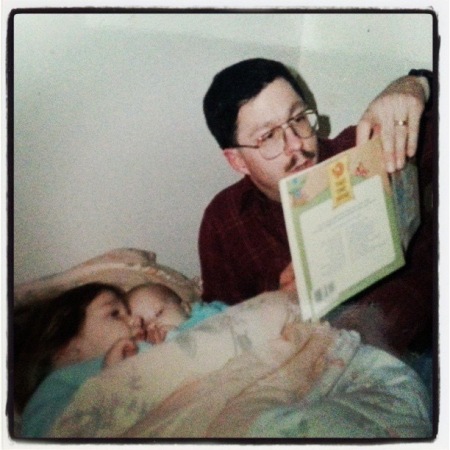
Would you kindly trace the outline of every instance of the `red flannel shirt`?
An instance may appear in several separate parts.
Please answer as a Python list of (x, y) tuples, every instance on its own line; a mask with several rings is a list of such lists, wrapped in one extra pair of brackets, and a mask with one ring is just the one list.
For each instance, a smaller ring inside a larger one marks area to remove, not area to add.
[[(245, 177), (235, 184), (222, 191), (214, 198), (205, 211), (200, 229), (199, 246), (203, 284), (203, 297), (204, 301), (221, 300), (231, 305), (266, 291), (278, 289), (280, 272), (289, 264), (291, 259), (281, 203), (267, 198), (253, 183), (249, 178)], [(323, 160), (355, 145), (355, 127), (349, 127), (333, 140), (321, 140), (319, 158)]]
[[(205, 211), (199, 234), (199, 248), (205, 301), (220, 300), (231, 305), (266, 291), (278, 289), (280, 273), (291, 260), (281, 204), (265, 197), (249, 179), (246, 177), (216, 195)], [(406, 256), (407, 265), (361, 293), (345, 305), (357, 304), (359, 308), (357, 313), (349, 308), (346, 315), (332, 323), (336, 326), (355, 329), (361, 333), (364, 341), (401, 354), (412, 344), (425, 340), (430, 343), (436, 268), (436, 259), (433, 251), (436, 247), (433, 209), (427, 206), (431, 203), (425, 200), (422, 204), (422, 225), (411, 243)], [(427, 118), (418, 148), (421, 192), (430, 192), (436, 144), (432, 121)], [(324, 160), (355, 145), (355, 127), (349, 127), (333, 140), (320, 140), (320, 159)], [(375, 325), (375, 314), (373, 307), (377, 308), (380, 322)]]

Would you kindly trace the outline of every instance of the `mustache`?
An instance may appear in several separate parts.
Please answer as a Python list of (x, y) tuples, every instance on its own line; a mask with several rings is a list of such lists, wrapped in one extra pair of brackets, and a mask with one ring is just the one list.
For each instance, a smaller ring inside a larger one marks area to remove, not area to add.
[[(285, 167), (285, 171), (289, 171), (297, 165), (298, 158), (295, 154), (291, 159), (287, 166)], [(316, 151), (299, 150), (301, 154), (308, 159), (312, 159), (316, 157), (317, 153)]]
[(313, 159), (317, 154), (317, 152), (315, 151), (300, 150), (300, 151), (303, 155), (304, 156), (309, 159)]

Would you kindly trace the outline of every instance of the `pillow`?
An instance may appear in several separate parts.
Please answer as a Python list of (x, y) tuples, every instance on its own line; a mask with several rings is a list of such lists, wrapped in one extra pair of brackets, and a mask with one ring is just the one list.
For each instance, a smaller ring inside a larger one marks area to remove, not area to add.
[[(120, 248), (105, 253), (88, 260), (65, 271), (17, 285), (14, 289), (14, 306), (27, 305), (51, 297), (55, 297), (67, 290), (91, 282), (99, 282), (113, 285), (127, 291), (136, 286), (148, 282), (161, 283), (176, 292), (185, 304), (189, 305), (193, 302), (201, 302), (201, 289), (199, 280), (188, 278), (176, 270), (157, 263), (155, 252), (131, 248)], [(16, 436), (20, 435), (21, 418), (19, 413), (14, 411), (14, 427)]]
[(18, 285), (14, 289), (14, 301), (16, 305), (38, 301), (50, 297), (56, 296), (69, 289), (91, 282), (98, 282), (110, 284), (127, 291), (136, 286), (148, 282), (161, 283), (176, 292), (184, 302), (189, 304), (196, 301), (200, 301), (201, 289), (199, 280), (188, 278), (176, 270), (160, 264), (156, 260), (156, 254), (150, 251), (131, 248), (119, 248), (93, 258), (62, 272)]

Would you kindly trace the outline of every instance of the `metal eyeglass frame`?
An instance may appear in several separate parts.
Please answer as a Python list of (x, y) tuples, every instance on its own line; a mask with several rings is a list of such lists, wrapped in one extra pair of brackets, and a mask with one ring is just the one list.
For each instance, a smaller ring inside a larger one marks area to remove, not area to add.
[[(267, 137), (280, 128), (283, 132), (283, 138), (284, 144), (281, 151), (274, 156), (267, 157), (260, 151), (262, 157), (267, 160), (274, 159), (284, 152), (286, 145), (285, 133), (287, 128), (290, 128), (295, 135), (301, 139), (307, 139), (313, 137), (317, 133), (318, 127), (318, 115), (317, 111), (311, 108), (308, 108), (303, 111), (291, 117), (285, 122), (267, 131), (262, 137), (258, 138), (257, 143), (253, 145), (239, 144), (233, 146), (233, 148), (250, 148), (260, 150), (264, 144)], [(310, 122), (311, 132), (307, 135), (300, 135), (295, 128), (295, 121), (304, 117), (308, 118), (308, 122)], [(312, 126), (309, 117), (315, 117)]]

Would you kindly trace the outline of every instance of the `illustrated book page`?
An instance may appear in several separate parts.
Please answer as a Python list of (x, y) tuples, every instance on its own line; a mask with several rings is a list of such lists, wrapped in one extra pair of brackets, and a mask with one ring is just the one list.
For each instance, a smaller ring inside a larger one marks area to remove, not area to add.
[[(303, 320), (317, 321), (335, 307), (372, 284), (404, 265), (402, 242), (407, 243), (418, 225), (418, 203), (415, 189), (410, 186), (417, 182), (417, 174), (414, 170), (396, 177), (395, 197), (390, 177), (384, 167), (381, 140), (375, 139), (362, 146), (352, 148), (297, 174), (287, 177), (280, 181), (280, 191)], [(406, 233), (401, 234), (399, 230), (399, 213), (395, 202), (401, 203), (400, 212)], [(408, 204), (403, 202), (402, 197), (410, 199)]]

